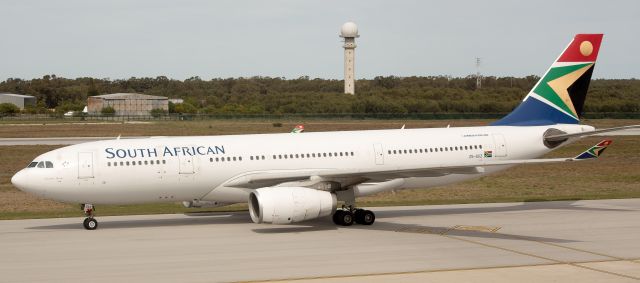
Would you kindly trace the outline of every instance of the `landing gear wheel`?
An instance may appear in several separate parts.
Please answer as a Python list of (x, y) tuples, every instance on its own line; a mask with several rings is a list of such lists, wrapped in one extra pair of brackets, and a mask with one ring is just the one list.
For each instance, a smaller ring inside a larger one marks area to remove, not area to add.
[(85, 229), (90, 230), (95, 230), (98, 226), (98, 221), (93, 218), (85, 218), (84, 222), (83, 220), (83, 225)]
[(87, 216), (83, 222), (83, 225), (85, 229), (90, 230), (95, 230), (98, 226), (98, 222), (94, 218), (94, 212), (95, 210), (93, 205), (91, 204), (81, 204), (81, 208), (83, 209), (85, 216)]
[(333, 218), (333, 222), (337, 225), (341, 225), (340, 218), (343, 216), (341, 215), (345, 212), (342, 210), (337, 210), (333, 215), (332, 220)]
[(375, 221), (375, 215), (372, 211), (361, 209), (356, 209), (355, 213), (354, 214), (355, 222), (359, 224), (366, 225), (372, 225)]
[(365, 225), (372, 225), (375, 221), (375, 215), (372, 211), (366, 210), (365, 209), (362, 213), (362, 217), (361, 222), (357, 222), (360, 224)]
[(365, 210), (363, 209), (356, 209), (354, 213), (354, 218), (356, 223), (361, 224), (363, 223), (363, 215)]
[(333, 220), (335, 224), (343, 226), (351, 226), (354, 222), (354, 215), (349, 211), (341, 210), (337, 210), (335, 214), (333, 216)]

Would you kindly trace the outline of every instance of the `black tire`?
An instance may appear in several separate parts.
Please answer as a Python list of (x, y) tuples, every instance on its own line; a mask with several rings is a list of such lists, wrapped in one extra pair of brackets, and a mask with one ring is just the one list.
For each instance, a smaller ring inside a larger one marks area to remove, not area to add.
[(347, 211), (343, 211), (340, 218), (340, 225), (345, 226), (349, 226), (353, 225), (355, 218), (354, 220), (354, 216), (351, 212)]
[(86, 230), (93, 230), (97, 229), (98, 225), (98, 221), (93, 218), (85, 218), (84, 222), (83, 220), (83, 225)]
[(337, 210), (333, 215), (333, 222), (337, 225), (342, 225), (341, 219), (344, 212), (343, 210)]
[(354, 213), (354, 217), (355, 223), (362, 224), (364, 223), (364, 212), (366, 212), (362, 209), (356, 209), (356, 211)]
[(375, 215), (372, 211), (366, 210), (364, 210), (362, 214), (362, 221), (357, 223), (367, 225), (372, 225), (375, 221)]

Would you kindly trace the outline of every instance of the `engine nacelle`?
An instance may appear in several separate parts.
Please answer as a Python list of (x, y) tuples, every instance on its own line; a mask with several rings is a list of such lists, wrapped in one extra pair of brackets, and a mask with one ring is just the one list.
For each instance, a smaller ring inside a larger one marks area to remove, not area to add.
[(285, 224), (309, 220), (330, 215), (336, 210), (337, 204), (337, 200), (336, 195), (326, 191), (322, 191), (303, 187), (269, 187), (257, 189), (249, 195), (249, 212), (254, 223), (262, 223)]

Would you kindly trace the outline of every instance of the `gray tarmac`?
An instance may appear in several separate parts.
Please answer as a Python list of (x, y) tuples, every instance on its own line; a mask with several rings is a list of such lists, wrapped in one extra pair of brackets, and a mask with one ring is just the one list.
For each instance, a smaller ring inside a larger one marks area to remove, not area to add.
[(327, 218), (291, 225), (253, 224), (247, 212), (100, 217), (98, 208), (99, 230), (89, 231), (82, 229), (81, 218), (14, 220), (0, 221), (0, 282), (198, 282), (288, 280), (343, 282), (550, 282), (640, 282), (640, 199), (609, 200), (393, 207), (373, 208), (378, 220), (371, 226), (337, 227)]
[[(53, 137), (49, 138), (0, 138), (0, 146), (27, 145), (70, 145), (94, 141), (116, 139), (116, 137)], [(640, 136), (640, 129), (628, 129), (608, 133), (598, 134), (595, 136)], [(142, 138), (146, 138), (144, 137), (120, 137), (123, 139)]]

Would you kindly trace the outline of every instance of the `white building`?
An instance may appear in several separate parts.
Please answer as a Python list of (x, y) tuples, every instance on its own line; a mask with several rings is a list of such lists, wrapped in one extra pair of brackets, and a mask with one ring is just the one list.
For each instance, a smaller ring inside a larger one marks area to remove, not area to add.
[(10, 103), (15, 105), (19, 107), (21, 110), (25, 108), (25, 106), (36, 106), (36, 97), (27, 95), (16, 94), (8, 93), (0, 93), (0, 103)]

